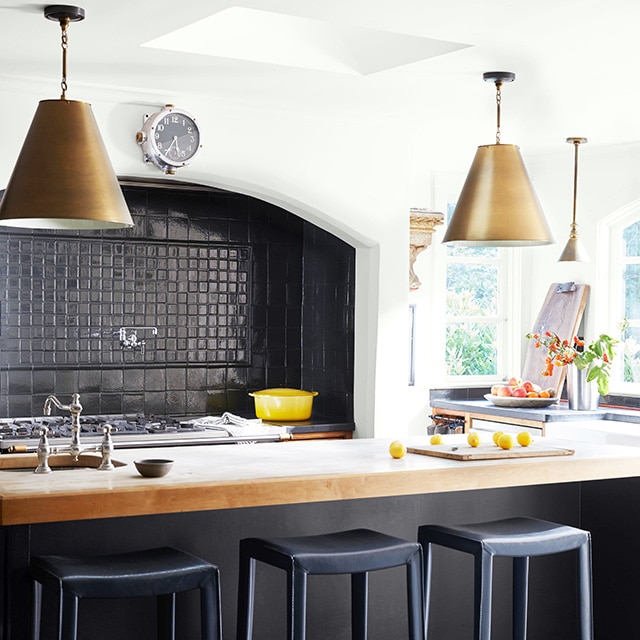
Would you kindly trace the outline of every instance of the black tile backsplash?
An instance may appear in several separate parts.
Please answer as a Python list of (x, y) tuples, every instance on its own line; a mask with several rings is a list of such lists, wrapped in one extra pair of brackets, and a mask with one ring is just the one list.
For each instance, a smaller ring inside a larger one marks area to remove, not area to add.
[[(6, 302), (2, 334), (3, 363), (9, 366), (50, 363), (99, 365), (113, 363), (177, 363), (206, 362), (214, 352), (217, 360), (228, 364), (249, 362), (248, 344), (251, 247), (205, 243), (180, 244), (163, 240), (128, 240), (91, 242), (75, 238), (52, 239), (22, 238), (16, 241), (9, 236), (0, 236), (0, 254), (7, 257), (7, 286), (11, 296)], [(138, 339), (145, 342), (144, 349), (122, 349), (119, 337), (121, 328), (134, 330)]]
[[(85, 414), (142, 412), (158, 414), (191, 415), (229, 411), (251, 414), (252, 403), (246, 392), (265, 387), (289, 386), (318, 390), (313, 414), (340, 420), (353, 420), (353, 336), (355, 251), (349, 245), (283, 209), (244, 195), (196, 187), (190, 190), (166, 185), (125, 184), (122, 188), (136, 224), (134, 229), (96, 232), (0, 230), (0, 276), (5, 287), (0, 292), (0, 416), (14, 417), (41, 414), (45, 397), (51, 392), (64, 399), (72, 393), (80, 392)], [(136, 330), (137, 341), (145, 341), (144, 348), (126, 349), (120, 344), (120, 327), (156, 327), (157, 336), (149, 329)]]

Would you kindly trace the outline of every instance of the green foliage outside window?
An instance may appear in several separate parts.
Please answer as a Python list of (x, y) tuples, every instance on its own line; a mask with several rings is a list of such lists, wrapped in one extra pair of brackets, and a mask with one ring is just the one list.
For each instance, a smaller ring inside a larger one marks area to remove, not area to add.
[[(449, 246), (447, 250), (446, 313), (447, 318), (446, 339), (446, 360), (447, 376), (488, 376), (497, 374), (497, 326), (494, 320), (498, 314), (499, 272), (496, 260), (499, 256), (497, 247), (465, 247)], [(448, 217), (453, 213), (454, 204), (448, 207)]]

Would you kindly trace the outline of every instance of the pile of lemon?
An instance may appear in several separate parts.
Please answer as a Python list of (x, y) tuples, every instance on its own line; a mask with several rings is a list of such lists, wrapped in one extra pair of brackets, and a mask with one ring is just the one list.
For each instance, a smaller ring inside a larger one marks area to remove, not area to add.
[[(501, 448), (507, 450), (512, 449), (516, 442), (521, 446), (526, 447), (532, 444), (533, 440), (531, 433), (527, 431), (519, 432), (515, 437), (511, 434), (498, 431), (493, 434), (493, 442)], [(480, 434), (475, 431), (470, 431), (467, 436), (467, 443), (472, 447), (478, 447), (482, 442)], [(445, 443), (442, 434), (436, 434), (431, 437), (430, 442), (431, 445), (439, 445)]]
[[(493, 433), (493, 442), (499, 447), (505, 450), (512, 449), (517, 441), (520, 446), (527, 447), (533, 443), (533, 439), (531, 433), (527, 431), (521, 431), (515, 437), (511, 434), (498, 431)], [(389, 445), (389, 453), (393, 458), (400, 459), (406, 455), (407, 449), (403, 442), (396, 440)], [(481, 437), (479, 433), (475, 431), (470, 431), (467, 436), (467, 444), (475, 448), (481, 445)], [(433, 434), (430, 439), (430, 445), (440, 445), (444, 444), (444, 437), (440, 434)]]

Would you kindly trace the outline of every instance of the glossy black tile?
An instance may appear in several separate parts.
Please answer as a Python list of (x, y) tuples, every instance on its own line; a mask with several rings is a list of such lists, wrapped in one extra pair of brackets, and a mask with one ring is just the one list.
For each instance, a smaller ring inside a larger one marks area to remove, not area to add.
[[(280, 385), (325, 387), (323, 411), (352, 413), (353, 335), (355, 251), (345, 243), (287, 211), (247, 196), (220, 191), (170, 189), (151, 186), (127, 186), (123, 189), (137, 226), (133, 229), (85, 233), (0, 230), (0, 276), (4, 282), (3, 305), (0, 317), (0, 413), (21, 416), (38, 411), (49, 392), (65, 397), (77, 391), (101, 412), (146, 411), (177, 414), (251, 408), (246, 390)], [(144, 349), (122, 349), (120, 327), (157, 327), (157, 335), (142, 329), (135, 337), (145, 343)]]

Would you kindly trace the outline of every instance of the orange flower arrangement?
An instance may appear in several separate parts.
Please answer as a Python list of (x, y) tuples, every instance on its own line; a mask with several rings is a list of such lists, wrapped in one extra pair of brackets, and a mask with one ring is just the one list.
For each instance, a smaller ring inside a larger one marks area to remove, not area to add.
[(587, 382), (597, 381), (598, 390), (601, 395), (608, 395), (609, 379), (611, 371), (611, 363), (615, 355), (614, 348), (618, 341), (605, 334), (601, 334), (598, 339), (585, 346), (585, 342), (577, 337), (573, 337), (573, 345), (567, 340), (563, 340), (553, 332), (547, 331), (543, 334), (533, 333), (526, 334), (527, 339), (534, 339), (536, 348), (546, 347), (548, 354), (545, 361), (546, 366), (542, 376), (552, 376), (555, 366), (565, 366), (573, 364), (579, 369), (587, 369)]

